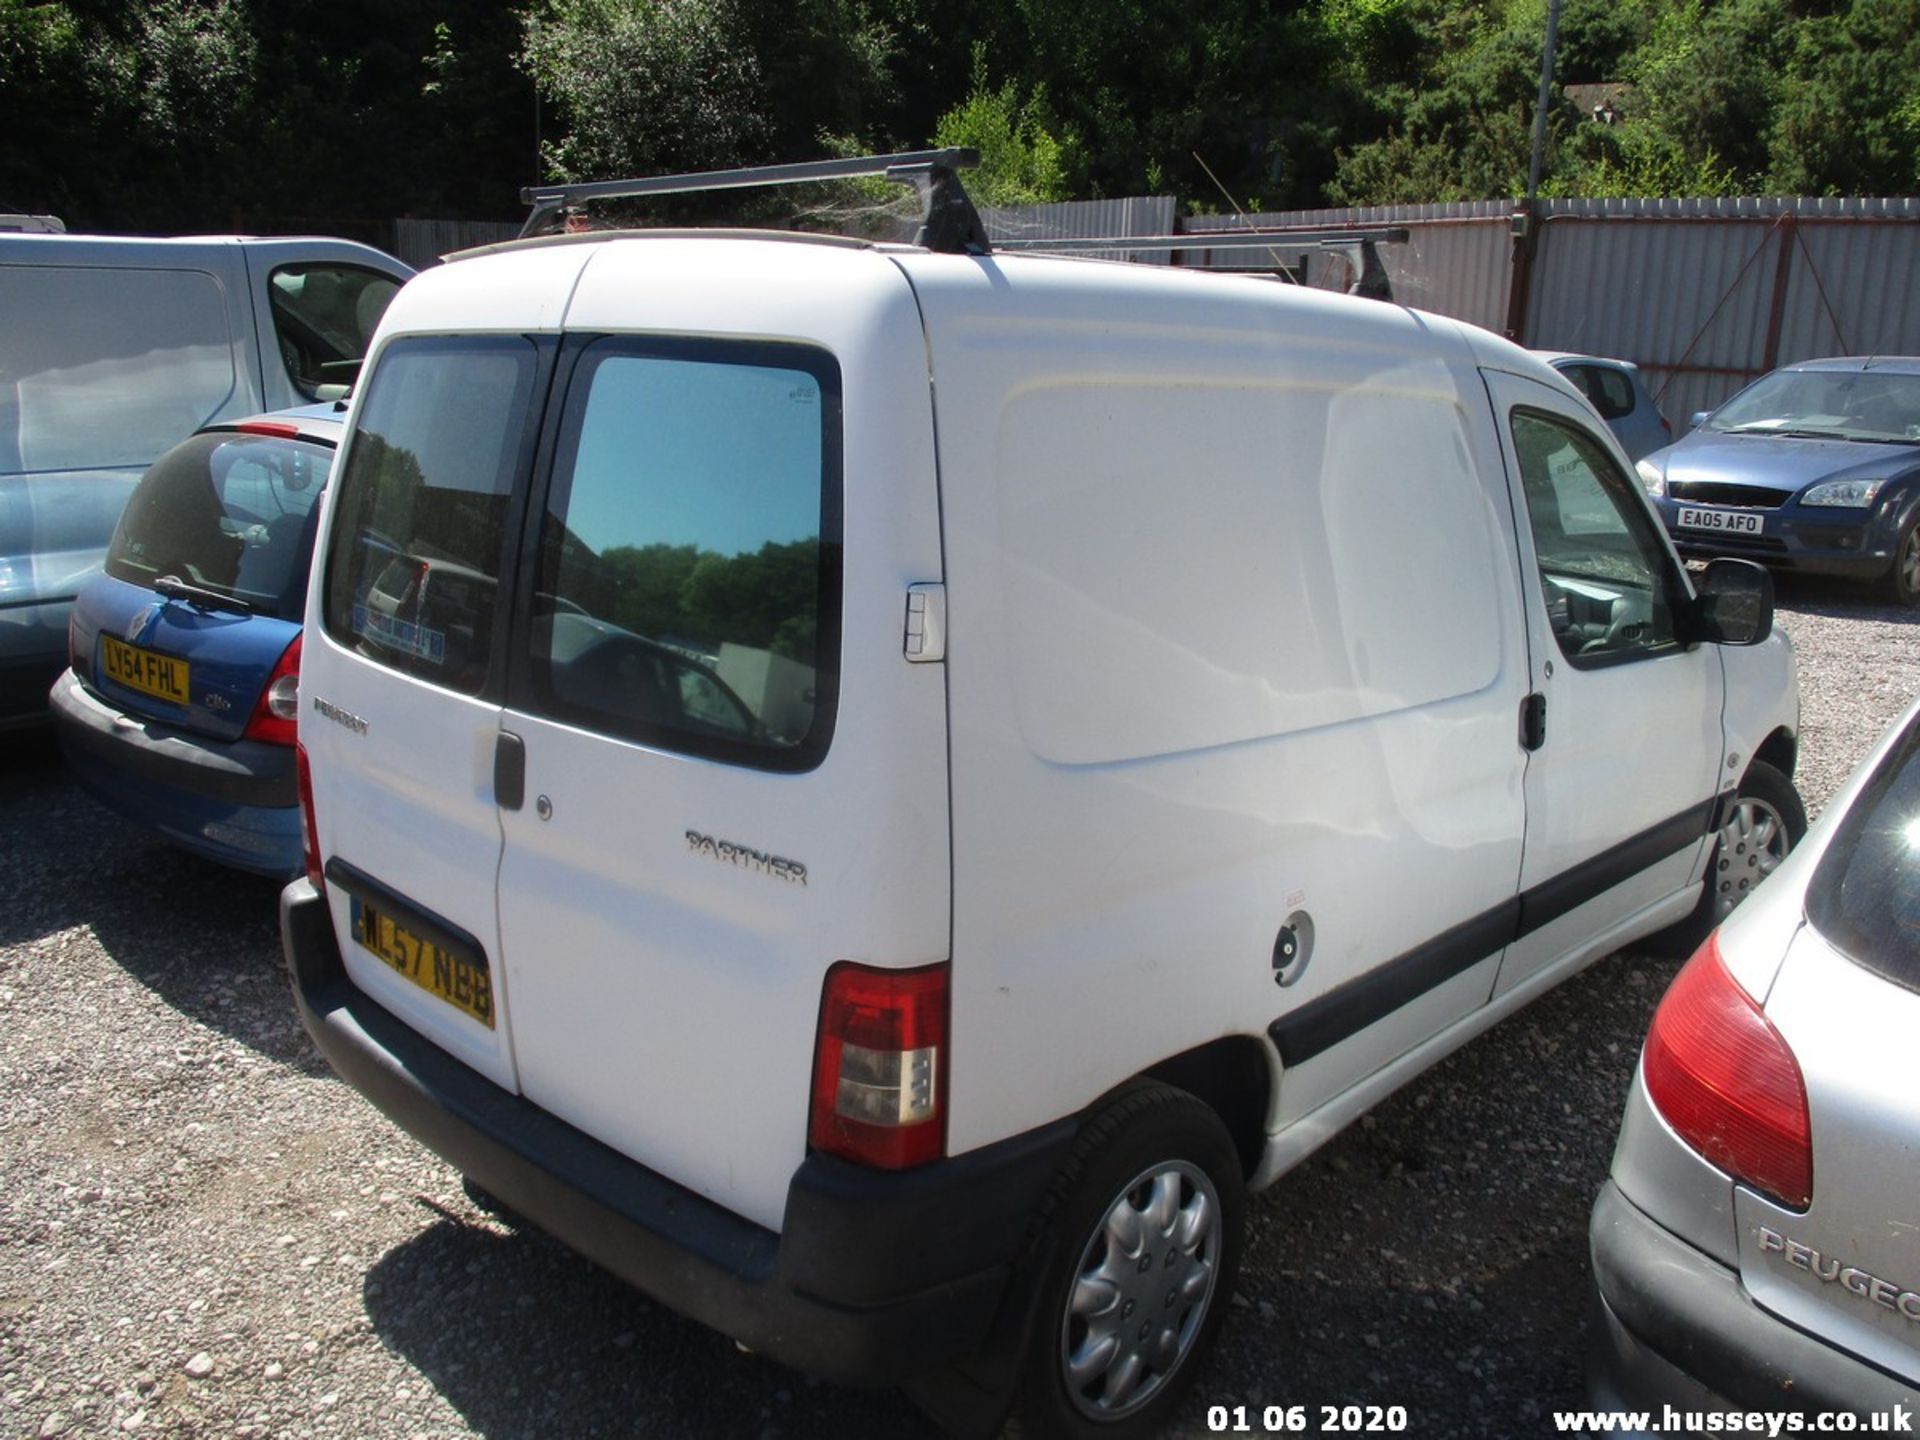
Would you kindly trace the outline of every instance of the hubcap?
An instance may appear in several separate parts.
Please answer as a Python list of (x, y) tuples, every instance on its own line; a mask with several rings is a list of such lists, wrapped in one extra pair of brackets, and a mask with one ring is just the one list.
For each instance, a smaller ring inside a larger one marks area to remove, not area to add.
[(1066, 1388), (1076, 1408), (1093, 1420), (1114, 1421), (1139, 1411), (1162, 1389), (1192, 1348), (1213, 1294), (1220, 1252), (1220, 1205), (1214, 1185), (1202, 1170), (1184, 1161), (1168, 1161), (1145, 1170), (1120, 1193), (1085, 1244), (1068, 1294), (1061, 1330), (1061, 1359)]
[(1726, 917), (1765, 876), (1773, 872), (1787, 856), (1791, 841), (1784, 820), (1775, 808), (1761, 799), (1740, 798), (1728, 823), (1718, 832), (1713, 878), (1716, 922)]
[(1901, 588), (1906, 595), (1920, 594), (1920, 527), (1909, 532), (1896, 563)]

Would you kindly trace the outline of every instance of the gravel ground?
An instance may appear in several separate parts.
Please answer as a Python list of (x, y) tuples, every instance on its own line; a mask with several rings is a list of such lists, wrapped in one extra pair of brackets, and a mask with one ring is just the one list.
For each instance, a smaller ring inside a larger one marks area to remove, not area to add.
[[(924, 1436), (931, 1430), (898, 1395), (815, 1385), (649, 1303), (541, 1235), (515, 1231), (471, 1205), (457, 1177), (328, 1076), (293, 1017), (280, 965), (272, 887), (174, 854), (103, 811), (73, 785), (47, 746), (11, 739), (0, 762), (0, 1369), (0, 1435), (415, 1436)], [(1207, 1404), (1404, 1405), (1416, 1436), (1550, 1434), (1549, 1410), (1580, 1404), (1580, 1345), (1587, 1293), (1585, 1225), (1645, 1026), (1675, 963), (1625, 953), (1603, 961), (1412, 1084), (1253, 1204), (1250, 1246), (1234, 1314), (1178, 1434), (1205, 1435)], [(1781, 587), (1782, 621), (1799, 650), (1805, 715), (1799, 785), (1816, 812), (1888, 721), (1920, 690), (1919, 619), (1810, 585)]]

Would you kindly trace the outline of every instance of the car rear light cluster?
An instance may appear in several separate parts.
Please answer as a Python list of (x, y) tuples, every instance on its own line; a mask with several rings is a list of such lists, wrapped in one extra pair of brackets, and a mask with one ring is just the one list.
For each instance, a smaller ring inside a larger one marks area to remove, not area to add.
[(310, 764), (304, 745), (296, 745), (296, 763), (299, 799), (303, 822), (303, 850), (306, 875), (315, 888), (323, 893), (325, 889), (321, 854), (317, 834), (317, 824)]
[(298, 709), (298, 684), (303, 636), (296, 635), (275, 666), (244, 732), (244, 739), (280, 745), (295, 744)]
[(816, 1052), (809, 1124), (809, 1144), (818, 1150), (878, 1168), (905, 1169), (940, 1158), (945, 1148), (945, 1104), (950, 968), (945, 964), (913, 970), (885, 970), (842, 961), (829, 971), (825, 984)]
[(1809, 1110), (1803, 1076), (1792, 1050), (1755, 1001), (1732, 976), (1721, 956), (1716, 932), (1680, 971), (1654, 1015), (1643, 1057), (1643, 1076), (1650, 1100), (1681, 1138), (1711, 1163), (1788, 1208), (1802, 1211), (1811, 1203), (1813, 1175)]

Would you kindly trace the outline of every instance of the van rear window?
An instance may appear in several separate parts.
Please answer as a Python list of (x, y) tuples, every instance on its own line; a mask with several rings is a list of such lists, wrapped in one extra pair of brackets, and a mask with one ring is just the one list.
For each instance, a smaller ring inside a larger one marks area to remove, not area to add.
[(282, 437), (217, 432), (192, 437), (153, 464), (128, 500), (109, 549), (104, 568), (114, 578), (143, 587), (166, 575), (244, 601), (257, 611), (284, 619), (299, 619), (303, 610), (317, 504), (334, 453), (329, 445)]
[(824, 352), (793, 345), (652, 342), (606, 338), (584, 351), (570, 383), (543, 530), (529, 647), (534, 701), (545, 712), (600, 731), (708, 757), (783, 771), (810, 768), (825, 754), (833, 717), (840, 613), (840, 391), (837, 365)]
[(510, 337), (401, 339), (386, 349), (373, 372), (349, 444), (329, 537), (325, 590), (325, 625), (332, 638), (385, 665), (472, 695), (490, 682), (495, 605), (509, 499), (528, 431), (538, 357), (532, 341)]

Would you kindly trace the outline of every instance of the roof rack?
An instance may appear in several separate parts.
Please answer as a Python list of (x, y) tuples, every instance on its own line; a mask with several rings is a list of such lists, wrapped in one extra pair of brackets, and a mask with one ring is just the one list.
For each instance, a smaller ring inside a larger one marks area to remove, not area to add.
[(1391, 283), (1376, 247), (1384, 243), (1406, 243), (1411, 236), (1407, 227), (1386, 227), (1377, 229), (1248, 231), (1243, 230), (1143, 237), (1065, 237), (1053, 239), (1002, 240), (997, 247), (1004, 251), (1030, 250), (1054, 253), (1091, 252), (1149, 252), (1334, 249), (1358, 252), (1357, 276), (1349, 293), (1392, 302)]
[(990, 250), (984, 227), (956, 172), (979, 166), (979, 151), (968, 148), (946, 149), (566, 185), (525, 187), (521, 193), (522, 202), (534, 207), (521, 231), (521, 239), (558, 230), (567, 209), (590, 200), (687, 193), (870, 177), (877, 177), (922, 189), (926, 207), (915, 243), (945, 253), (987, 254)]
[(520, 199), (533, 208), (519, 235), (523, 239), (558, 231), (572, 208), (592, 200), (690, 193), (873, 177), (920, 188), (926, 207), (914, 243), (940, 253), (987, 255), (994, 250), (1063, 253), (1342, 249), (1359, 252), (1358, 276), (1352, 292), (1390, 301), (1391, 287), (1376, 248), (1381, 243), (1406, 243), (1410, 232), (1405, 226), (1364, 229), (1229, 231), (1182, 235), (1083, 237), (1005, 240), (990, 245), (984, 225), (956, 172), (980, 165), (978, 149), (952, 148), (585, 183), (523, 187)]
[(1278, 249), (1342, 248), (1382, 243), (1404, 243), (1411, 237), (1408, 228), (1386, 228), (1370, 230), (1278, 231), (1224, 231), (1155, 236), (1071, 237), (998, 241), (997, 248), (1001, 250), (1042, 250), (1050, 252), (1122, 250), (1143, 250), (1159, 252), (1190, 250)]

